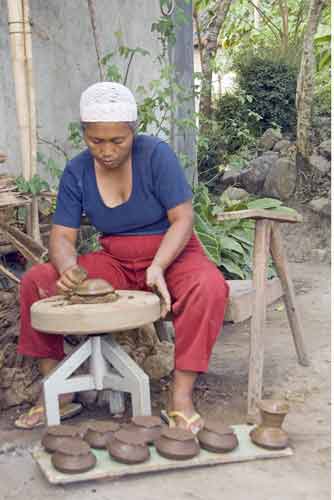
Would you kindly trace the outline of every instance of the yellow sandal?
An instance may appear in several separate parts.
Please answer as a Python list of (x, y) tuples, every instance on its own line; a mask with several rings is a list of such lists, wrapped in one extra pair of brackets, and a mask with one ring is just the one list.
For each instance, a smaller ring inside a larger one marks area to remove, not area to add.
[[(41, 427), (45, 425), (44, 410), (43, 405), (32, 406), (29, 411), (20, 415), (18, 419), (14, 423), (15, 427), (22, 429), (32, 429)], [(60, 408), (60, 416), (61, 420), (73, 417), (81, 412), (83, 408), (81, 404), (75, 403), (68, 403)], [(38, 419), (36, 423), (30, 425), (24, 422), (25, 417), (31, 417), (36, 414), (40, 414), (40, 418)]]
[(197, 434), (203, 427), (203, 423), (194, 427), (195, 422), (202, 419), (201, 415), (195, 412), (191, 417), (187, 417), (183, 412), (177, 411), (172, 411), (168, 413), (162, 409), (161, 414), (162, 419), (166, 421), (171, 429), (177, 427), (175, 420), (175, 417), (178, 417), (184, 420), (186, 424), (186, 430), (189, 430), (195, 434)]

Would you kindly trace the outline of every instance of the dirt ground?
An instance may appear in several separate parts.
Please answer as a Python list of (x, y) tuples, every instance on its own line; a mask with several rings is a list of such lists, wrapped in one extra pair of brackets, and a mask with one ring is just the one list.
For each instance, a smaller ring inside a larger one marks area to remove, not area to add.
[[(65, 487), (49, 485), (31, 458), (30, 452), (41, 436), (42, 431), (16, 431), (12, 424), (16, 411), (2, 413), (0, 427), (0, 500), (27, 499), (32, 500), (57, 499), (86, 500), (90, 499), (137, 500), (157, 499), (162, 500), (217, 500), (223, 498), (239, 500), (328, 500), (330, 493), (330, 269), (328, 264), (297, 263), (290, 266), (295, 285), (305, 331), (306, 340), (312, 363), (308, 368), (298, 365), (285, 311), (280, 302), (268, 309), (264, 377), (264, 397), (286, 398), (290, 403), (291, 409), (285, 423), (295, 453), (292, 457), (224, 465), (126, 478), (115, 482), (105, 481), (69, 485)], [(228, 423), (245, 423), (247, 386), (249, 322), (239, 325), (225, 325), (223, 333), (216, 345), (208, 374), (199, 379), (196, 391), (196, 399), (199, 411), (204, 415), (219, 415)], [(154, 412), (158, 412), (166, 393), (154, 385), (152, 393)], [(94, 412), (85, 410), (84, 415), (72, 420), (73, 424), (80, 419), (107, 416), (102, 409)]]

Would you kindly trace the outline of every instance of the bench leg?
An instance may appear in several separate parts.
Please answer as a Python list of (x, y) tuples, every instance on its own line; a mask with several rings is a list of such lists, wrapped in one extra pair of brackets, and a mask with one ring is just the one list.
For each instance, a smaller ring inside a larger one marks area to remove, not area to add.
[(310, 363), (308, 357), (305, 345), (301, 320), (296, 300), (293, 284), (288, 271), (288, 264), (278, 223), (273, 223), (272, 228), (272, 236), (270, 249), (278, 275), (280, 279), (284, 293), (283, 297), (292, 334), (298, 358), (299, 363), (304, 366), (309, 366)]
[(118, 344), (114, 339), (110, 337), (102, 340), (102, 352), (105, 357), (116, 370), (118, 374), (109, 373), (104, 378), (104, 388), (113, 387), (118, 390), (131, 393), (132, 407), (133, 416), (140, 415), (151, 415), (151, 405), (149, 383), (149, 378), (145, 373)]
[(167, 328), (166, 323), (166, 322), (160, 319), (154, 322), (154, 326), (156, 330), (157, 335), (160, 341), (174, 342)]
[(257, 409), (256, 405), (257, 401), (261, 399), (262, 395), (263, 362), (264, 358), (264, 333), (266, 313), (265, 287), (266, 283), (271, 227), (271, 222), (268, 220), (257, 220), (256, 224), (254, 248), (253, 261), (253, 285), (255, 289), (255, 294), (251, 322), (249, 366), (248, 391), (248, 404), (247, 421), (254, 424), (257, 414)]

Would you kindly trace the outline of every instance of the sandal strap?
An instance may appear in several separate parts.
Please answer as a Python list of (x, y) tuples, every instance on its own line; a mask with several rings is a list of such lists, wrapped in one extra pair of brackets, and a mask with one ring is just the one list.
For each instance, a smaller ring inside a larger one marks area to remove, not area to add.
[(186, 423), (188, 427), (189, 426), (198, 420), (202, 418), (201, 417), (198, 413), (196, 413), (190, 417), (189, 418), (185, 416), (183, 412), (177, 411), (173, 411), (168, 414), (168, 415), (173, 418), (174, 417), (179, 417), (183, 419)]

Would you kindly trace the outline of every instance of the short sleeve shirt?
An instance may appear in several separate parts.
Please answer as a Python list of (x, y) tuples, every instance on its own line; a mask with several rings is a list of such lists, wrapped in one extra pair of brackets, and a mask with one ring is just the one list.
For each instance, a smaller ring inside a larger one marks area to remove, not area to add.
[(167, 215), (167, 211), (192, 198), (192, 191), (186, 180), (183, 170), (175, 154), (167, 143), (156, 137), (145, 135), (137, 135), (134, 140), (132, 152), (132, 191), (127, 201), (115, 207), (111, 208), (105, 205), (98, 189), (93, 157), (88, 149), (84, 151), (71, 160), (66, 166), (60, 181), (56, 209), (52, 223), (73, 228), (79, 228), (82, 214), (86, 215), (97, 230), (105, 235), (160, 234), (165, 232), (170, 226)]

